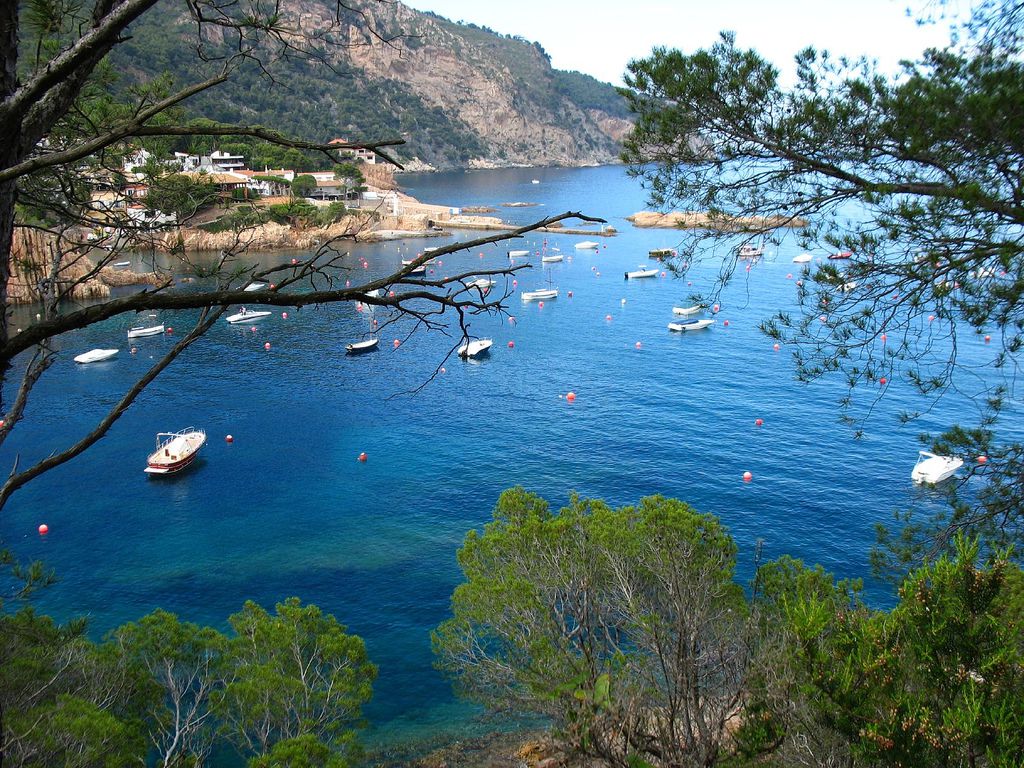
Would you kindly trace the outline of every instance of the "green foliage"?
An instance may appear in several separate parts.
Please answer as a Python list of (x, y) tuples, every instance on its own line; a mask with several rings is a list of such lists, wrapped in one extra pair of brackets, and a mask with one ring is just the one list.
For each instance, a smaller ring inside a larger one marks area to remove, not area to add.
[[(746, 610), (742, 592), (732, 580), (736, 545), (714, 517), (698, 514), (682, 502), (656, 496), (642, 499), (639, 505), (613, 510), (600, 501), (572, 498), (568, 507), (552, 515), (545, 500), (516, 487), (502, 493), (484, 533), (470, 532), (457, 558), (467, 581), (457, 587), (452, 598), (453, 617), (439, 626), (432, 637), (439, 666), (448, 672), (462, 693), (495, 709), (509, 707), (550, 715), (574, 748), (621, 763), (661, 754), (666, 761), (688, 755), (712, 755), (722, 748), (722, 725), (734, 713), (748, 658)], [(644, 718), (643, 713), (670, 706), (673, 716)], [(684, 719), (695, 725), (688, 736), (679, 737)]]
[(229, 619), (236, 636), (229, 645), (230, 670), (225, 687), (214, 697), (225, 735), (241, 748), (260, 756), (267, 756), (275, 743), (308, 735), (330, 747), (331, 751), (348, 760), (359, 754), (355, 729), (361, 725), (361, 705), (371, 698), (376, 669), (367, 659), (362, 639), (348, 634), (332, 615), (325, 615), (314, 605), (303, 606), (296, 597), (277, 604), (274, 616), (251, 601)]
[(216, 203), (219, 198), (216, 185), (204, 177), (195, 178), (182, 174), (171, 174), (150, 179), (148, 192), (144, 202), (149, 209), (175, 216), (178, 221), (184, 221), (200, 211)]
[(309, 197), (317, 187), (317, 182), (315, 177), (303, 174), (295, 177), (291, 184), (291, 188), (292, 194), (296, 197), (302, 198)]

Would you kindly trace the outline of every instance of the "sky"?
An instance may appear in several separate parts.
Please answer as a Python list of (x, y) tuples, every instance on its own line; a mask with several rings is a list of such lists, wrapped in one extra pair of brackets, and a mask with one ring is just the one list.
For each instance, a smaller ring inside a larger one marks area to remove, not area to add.
[[(402, 0), (407, 5), (422, 11), (432, 11), (448, 19), (486, 26), (502, 34), (519, 35), (532, 42), (539, 42), (551, 57), (553, 68), (579, 71), (620, 86), (629, 59), (645, 57), (656, 46), (666, 46), (690, 53), (713, 44), (722, 30), (735, 31), (739, 46), (753, 48), (780, 68), (784, 79), (793, 72), (793, 55), (809, 45), (843, 56), (875, 58), (884, 72), (895, 72), (900, 59), (914, 58), (927, 47), (947, 44), (949, 37), (948, 27), (940, 24), (920, 26), (907, 14), (908, 0), (720, 0), (631, 0), (504, 0)], [(928, 1), (933, 8), (936, 0), (912, 0), (914, 9), (921, 9)]]

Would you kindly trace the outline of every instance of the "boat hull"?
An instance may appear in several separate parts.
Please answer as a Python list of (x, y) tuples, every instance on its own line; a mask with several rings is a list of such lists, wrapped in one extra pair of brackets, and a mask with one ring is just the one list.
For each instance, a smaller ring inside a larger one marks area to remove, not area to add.
[(458, 356), (465, 359), (470, 359), (488, 353), (493, 344), (492, 339), (479, 339), (467, 343), (461, 346), (457, 351)]
[(361, 354), (375, 350), (379, 344), (379, 339), (371, 339), (366, 341), (347, 344), (346, 347), (346, 353), (350, 355), (356, 355)]
[(157, 326), (133, 328), (128, 330), (127, 334), (128, 338), (136, 338), (157, 335), (164, 333), (165, 328), (163, 324)]
[(675, 332), (688, 332), (706, 329), (716, 322), (712, 319), (700, 319), (698, 320), (693, 320), (674, 322), (668, 324), (668, 329)]
[(95, 349), (79, 355), (73, 358), (76, 363), (82, 364), (86, 364), (110, 360), (117, 355), (119, 350), (115, 349)]
[(521, 300), (526, 301), (545, 300), (557, 298), (558, 294), (558, 290), (539, 290), (535, 291), (522, 292), (521, 296)]
[(241, 312), (230, 316), (226, 318), (226, 321), (231, 324), (245, 323), (266, 317), (272, 314), (270, 311), (249, 311), (245, 312)]
[(144, 472), (150, 475), (169, 475), (182, 471), (192, 464), (206, 441), (206, 433), (201, 430), (191, 429), (176, 433), (158, 433), (158, 449), (148, 457)]

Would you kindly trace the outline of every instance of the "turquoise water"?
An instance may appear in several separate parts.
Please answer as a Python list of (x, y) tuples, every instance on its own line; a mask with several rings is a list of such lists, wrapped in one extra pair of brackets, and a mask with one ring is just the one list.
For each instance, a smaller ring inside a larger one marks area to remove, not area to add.
[[(454, 555), (467, 530), (486, 524), (500, 490), (519, 483), (560, 506), (573, 491), (621, 505), (658, 492), (720, 516), (738, 541), (741, 577), (750, 576), (755, 543), (764, 540), (764, 558), (789, 553), (848, 577), (867, 575), (873, 522), (889, 520), (893, 509), (937, 504), (936, 494), (909, 482), (921, 431), (934, 430), (973, 405), (968, 393), (942, 398), (918, 424), (900, 427), (896, 413), (923, 406), (907, 385), (894, 381), (880, 400), (868, 393), (856, 410), (866, 434), (859, 440), (837, 421), (842, 382), (796, 383), (790, 359), (757, 331), (757, 322), (794, 302), (795, 243), (784, 242), (722, 294), (718, 325), (703, 333), (671, 334), (665, 325), (692, 290), (710, 287), (719, 263), (700, 264), (687, 279), (622, 280), (654, 248), (676, 245), (671, 230), (635, 230), (623, 218), (644, 208), (642, 190), (617, 167), (572, 170), (532, 169), (412, 176), (402, 180), (409, 192), (424, 201), (459, 206), (535, 200), (537, 207), (500, 209), (500, 215), (520, 223), (572, 209), (605, 218), (620, 231), (595, 252), (572, 249), (582, 237), (547, 235), (567, 261), (519, 277), (520, 289), (556, 284), (562, 295), (543, 304), (509, 301), (515, 321), (476, 317), (471, 331), (496, 340), (489, 357), (476, 361), (443, 360), (456, 341), (439, 333), (418, 333), (395, 350), (390, 343), (408, 328), (389, 329), (378, 352), (347, 358), (343, 346), (368, 330), (367, 318), (350, 305), (290, 310), (259, 322), (257, 332), (222, 323), (157, 379), (105, 438), (85, 455), (18, 491), (0, 518), (0, 537), (24, 559), (44, 558), (61, 580), (39, 598), (40, 607), (61, 617), (88, 615), (96, 635), (160, 606), (191, 620), (221, 626), (250, 597), (266, 606), (293, 595), (319, 605), (364, 638), (381, 673), (368, 714), (373, 744), (467, 735), (478, 711), (453, 699), (447, 683), (431, 666), (428, 631), (446, 617), (449, 596), (459, 577)], [(173, 341), (163, 336), (135, 340), (137, 355), (128, 354), (125, 317), (62, 338), (65, 353), (36, 389), (25, 420), (0, 454), (0, 465), (9, 466), (17, 449), (25, 463), (75, 441)], [(155, 481), (141, 472), (156, 432), (194, 425), (205, 428), (211, 439), (195, 466), (178, 477)], [(353, 279), (386, 274), (421, 248), (452, 239), (352, 246)], [(502, 266), (510, 246), (491, 246), (443, 258), (438, 270)], [(76, 367), (70, 358), (83, 350), (120, 345), (121, 356), (107, 363)], [(982, 364), (991, 350), (973, 338), (959, 340), (962, 359)], [(871, 599), (887, 601), (886, 587), (868, 583)], [(160, 321), (185, 329), (188, 318), (167, 315)], [(539, 250), (544, 238), (535, 234), (522, 247)], [(266, 265), (292, 254), (259, 255)], [(51, 528), (46, 538), (34, 532), (43, 521)]]

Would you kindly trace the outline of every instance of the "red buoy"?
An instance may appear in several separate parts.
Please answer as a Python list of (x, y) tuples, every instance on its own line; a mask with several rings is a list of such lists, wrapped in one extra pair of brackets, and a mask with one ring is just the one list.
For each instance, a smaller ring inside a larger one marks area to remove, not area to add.
[(228, 444), (233, 443), (233, 435), (229, 434), (225, 436), (225, 440)]
[(544, 303), (545, 302), (542, 301), (538, 302), (538, 307), (539, 309), (543, 309), (544, 305)]
[(724, 320), (723, 325), (727, 327), (728, 325), (729, 327), (729, 320), (725, 319), (727, 320)]
[(713, 313), (718, 313), (720, 310), (720, 305), (716, 303), (713, 307), (712, 309)]
[(753, 477), (752, 473), (749, 471), (745, 471), (742, 476), (743, 482), (747, 483), (751, 482)]
[(763, 425), (763, 419), (759, 418), (758, 418), (756, 419), (755, 420), (755, 426), (759, 427)]
[(774, 351), (776, 351), (776, 352), (780, 350), (780, 344), (776, 343), (773, 346)]
[(173, 328), (171, 327), (167, 327), (166, 332), (168, 334), (173, 334)]
[(880, 339), (884, 345), (887, 341), (887, 335), (883, 332), (880, 336)]
[(400, 343), (399, 339), (394, 339), (393, 344), (394, 349), (399, 347), (401, 342)]
[(935, 316), (933, 315), (929, 315), (928, 320), (930, 322), (934, 321), (935, 320)]
[(887, 384), (887, 380), (885, 377), (881, 377), (879, 380), (879, 384), (883, 386)]
[(788, 273), (786, 276), (787, 281), (788, 280), (793, 278), (792, 273)]
[(291, 260), (291, 264), (294, 265), (295, 265), (299, 262), (298, 261), (296, 258), (292, 258)]
[(515, 289), (518, 285), (518, 281), (514, 279), (512, 282), (513, 289), (514, 287)]
[(283, 319), (287, 319), (288, 317), (288, 313), (286, 312), (282, 312), (282, 317)]
[(358, 457), (358, 461), (362, 462), (366, 462), (368, 458), (366, 452), (361, 452)]
[(571, 403), (575, 401), (576, 397), (575, 393), (570, 391), (565, 397), (566, 401)]
[(985, 343), (989, 343), (991, 339), (990, 335), (985, 335), (984, 338)]
[(639, 350), (642, 346), (642, 343), (639, 341), (638, 340), (635, 344), (635, 348)]
[(271, 348), (271, 344), (268, 342), (267, 341), (264, 345), (265, 350), (269, 351)]
[(983, 464), (987, 463), (988, 459), (986, 455), (981, 455), (977, 457), (977, 460), (978, 464)]
[(514, 348), (515, 344), (513, 340), (509, 340), (507, 345), (510, 349)]
[(607, 314), (605, 320), (609, 322), (612, 320), (612, 316), (609, 314)]
[(43, 523), (38, 526), (38, 531), (40, 535), (44, 535), (48, 533), (49, 529), (47, 524)]

